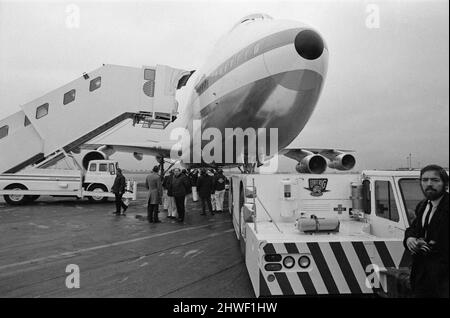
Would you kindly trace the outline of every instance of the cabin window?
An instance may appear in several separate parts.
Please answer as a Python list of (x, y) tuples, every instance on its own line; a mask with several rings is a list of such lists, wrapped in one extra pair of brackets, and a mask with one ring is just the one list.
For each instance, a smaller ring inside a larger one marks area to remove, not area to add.
[(108, 171), (108, 167), (107, 164), (99, 164), (99, 170), (100, 172), (104, 172)]
[(243, 63), (245, 60), (245, 53), (246, 52), (242, 51), (238, 53), (237, 62), (239, 65)]
[(155, 78), (155, 73), (156, 73), (154, 69), (145, 69), (144, 72), (144, 80), (153, 80), (154, 82)]
[(99, 77), (101, 76), (97, 77), (90, 81), (90, 85), (89, 90), (90, 92), (94, 91), (99, 88), (101, 87), (101, 77)]
[(96, 163), (92, 163), (89, 168), (89, 171), (94, 172), (97, 170), (97, 165)]
[(7, 136), (8, 135), (9, 127), (8, 125), (4, 125), (6, 126), (2, 126), (0, 129), (0, 139), (1, 139)]
[(256, 43), (253, 49), (253, 55), (256, 56), (258, 54), (260, 45), (259, 44), (258, 42), (257, 45)]
[(250, 60), (252, 56), (252, 51), (251, 51), (252, 49), (251, 48), (247, 48), (246, 50), (245, 57), (246, 55), (246, 60)]
[(39, 119), (47, 115), (48, 113), (49, 105), (50, 104), (46, 103), (42, 105), (38, 107), (37, 106), (36, 113), (36, 119)]
[(24, 127), (25, 127), (31, 124), (31, 123), (27, 116), (25, 116), (24, 121)]
[(152, 80), (148, 80), (150, 81), (145, 82), (143, 86), (143, 90), (144, 94), (148, 96), (149, 97), (154, 97), (155, 82)]
[(400, 179), (399, 184), (400, 190), (405, 208), (409, 224), (411, 225), (416, 217), (415, 213), (415, 209), (418, 204), (423, 198), (423, 193), (421, 189), (420, 182), (419, 178), (412, 179), (408, 179)]
[(66, 105), (74, 101), (75, 100), (76, 90), (74, 89), (64, 94), (63, 103), (65, 105)]
[(392, 187), (389, 181), (375, 181), (375, 194), (376, 216), (384, 218), (396, 222), (400, 221), (399, 220), (398, 210), (395, 202), (395, 198), (393, 192)]

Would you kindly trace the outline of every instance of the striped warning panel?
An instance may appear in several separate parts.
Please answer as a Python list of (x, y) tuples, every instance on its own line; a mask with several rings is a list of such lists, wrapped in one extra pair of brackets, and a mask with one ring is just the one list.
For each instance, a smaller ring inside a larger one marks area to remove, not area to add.
[[(280, 295), (307, 295), (328, 294), (332, 295), (343, 294), (361, 294), (376, 293), (382, 286), (377, 272), (385, 268), (394, 267), (408, 267), (410, 258), (409, 253), (405, 250), (401, 241), (353, 241), (351, 242), (325, 242), (291, 243), (266, 243), (260, 252), (261, 262), (259, 277), (259, 288), (261, 296)], [(265, 266), (266, 262), (264, 256), (268, 254), (280, 254), (283, 258), (279, 262), (283, 267), (278, 271), (266, 271)], [(286, 268), (283, 264), (283, 259), (288, 255), (294, 258), (296, 264), (291, 268)], [(302, 268), (299, 263), (299, 259), (302, 255), (310, 259), (310, 265), (306, 268)]]

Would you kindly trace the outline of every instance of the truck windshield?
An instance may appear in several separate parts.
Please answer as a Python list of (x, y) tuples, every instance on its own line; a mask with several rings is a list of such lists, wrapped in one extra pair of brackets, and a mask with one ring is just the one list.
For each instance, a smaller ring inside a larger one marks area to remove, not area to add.
[(420, 186), (420, 182), (418, 178), (413, 179), (400, 179), (399, 182), (400, 189), (408, 220), (410, 226), (416, 217), (415, 213), (415, 209), (418, 203), (424, 199), (424, 196)]

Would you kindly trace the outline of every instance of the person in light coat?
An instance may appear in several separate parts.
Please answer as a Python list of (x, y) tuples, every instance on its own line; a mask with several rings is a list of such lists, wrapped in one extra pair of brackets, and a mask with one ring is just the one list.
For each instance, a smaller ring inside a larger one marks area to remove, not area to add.
[(162, 185), (160, 177), (158, 174), (159, 166), (154, 166), (151, 173), (147, 176), (146, 181), (146, 187), (148, 190), (148, 199), (147, 214), (147, 218), (149, 223), (159, 223), (160, 221), (158, 217), (159, 209), (159, 204), (161, 204), (162, 196)]
[[(211, 197), (211, 202), (213, 213), (217, 213), (216, 197), (215, 195), (214, 180), (212, 184)], [(213, 169), (209, 169), (211, 170), (208, 170), (207, 175), (211, 177), (212, 180), (216, 179), (215, 178), (215, 174)]]
[(214, 191), (215, 199), (216, 211), (219, 213), (223, 212), (223, 205), (225, 192), (226, 178), (223, 174), (223, 170), (222, 169), (218, 169), (218, 171), (214, 179), (214, 186), (215, 193)]
[(165, 181), (165, 186), (167, 190), (168, 202), (168, 214), (167, 218), (172, 219), (172, 220), (177, 219), (178, 215), (176, 204), (171, 185), (174, 177), (174, 173), (173, 170), (171, 170), (168, 177)]

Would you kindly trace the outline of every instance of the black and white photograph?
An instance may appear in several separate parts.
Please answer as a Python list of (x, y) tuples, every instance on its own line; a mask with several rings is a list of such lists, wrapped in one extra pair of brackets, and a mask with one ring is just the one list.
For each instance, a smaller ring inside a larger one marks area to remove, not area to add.
[(219, 313), (280, 313), (303, 299), (449, 298), (449, 2), (445, 0), (262, 0), (186, 0), (22, 1), (0, 0), (0, 295), (1, 299), (58, 298), (141, 298), (164, 301), (167, 313), (192, 313), (203, 316)]

